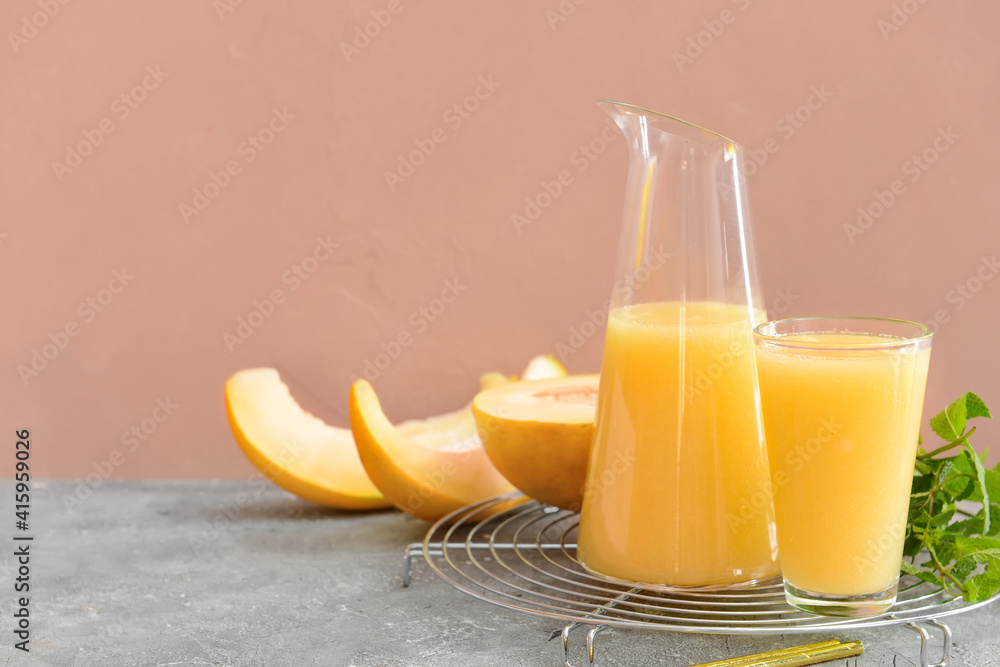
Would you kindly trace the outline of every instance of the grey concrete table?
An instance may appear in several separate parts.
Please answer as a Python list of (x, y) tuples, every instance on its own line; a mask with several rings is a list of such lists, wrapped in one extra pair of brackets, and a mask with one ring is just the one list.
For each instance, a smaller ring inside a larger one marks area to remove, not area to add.
[[(399, 576), (404, 546), (421, 539), (428, 525), (393, 512), (339, 513), (310, 505), (257, 478), (244, 482), (106, 482), (77, 504), (77, 483), (36, 482), (32, 503), (31, 653), (13, 649), (12, 549), (3, 549), (3, 615), (0, 665), (355, 665), (359, 667), (414, 665), (562, 665), (561, 642), (547, 638), (564, 623), (510, 611), (476, 600), (444, 583), (421, 561), (416, 563), (412, 587), (404, 590)], [(608, 630), (599, 636), (596, 666), (686, 665), (818, 640), (822, 635), (747, 637)], [(1000, 603), (948, 619), (956, 636), (951, 667), (1000, 665)], [(918, 665), (918, 636), (900, 627), (842, 636), (865, 641), (866, 651), (862, 657), (829, 665)], [(572, 658), (576, 665), (587, 664), (580, 634)], [(8, 479), (1, 485), (6, 498), (13, 498)]]

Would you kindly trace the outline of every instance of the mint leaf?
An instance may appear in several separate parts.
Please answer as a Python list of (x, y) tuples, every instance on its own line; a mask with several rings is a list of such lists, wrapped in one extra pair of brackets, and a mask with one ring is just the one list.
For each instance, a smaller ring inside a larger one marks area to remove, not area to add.
[(935, 484), (941, 486), (942, 490), (959, 500), (963, 499), (973, 491), (974, 485), (971, 478), (973, 474), (973, 466), (964, 458), (949, 458), (943, 460), (934, 478)]
[(965, 582), (966, 591), (964, 597), (967, 602), (973, 603), (987, 600), (1000, 591), (1000, 550), (996, 549), (974, 552), (971, 556), (977, 563), (986, 564), (986, 569), (981, 573), (974, 576)]
[(967, 412), (966, 402), (968, 394), (962, 396), (950, 405), (943, 411), (932, 418), (930, 422), (931, 428), (943, 439), (950, 442), (959, 439), (965, 431)]
[(952, 524), (949, 528), (955, 535), (973, 537), (979, 535), (991, 536), (1000, 534), (1000, 504), (995, 503), (990, 506), (991, 526), (991, 535), (985, 534), (983, 530), (985, 507), (974, 516)]
[(930, 522), (930, 526), (935, 527), (940, 527), (947, 526), (956, 512), (954, 505), (950, 505), (947, 509), (942, 510), (941, 513), (935, 515)]
[(985, 471), (986, 483), (986, 488), (991, 499), (997, 499), (992, 502), (1000, 501), (1000, 472), (994, 469), (990, 469)]
[[(965, 483), (972, 483), (972, 492), (959, 499), (966, 499), (980, 504), (983, 500), (976, 480), (968, 478), (951, 480), (945, 489), (957, 496), (967, 490)], [(992, 469), (985, 469), (985, 479), (987, 494), (994, 505), (1000, 500), (1000, 473)], [(975, 468), (967, 454), (961, 458), (961, 468), (969, 468), (962, 471), (968, 473), (972, 477), (978, 477)], [(980, 455), (980, 461), (984, 460)]]
[(955, 463), (954, 459), (945, 459), (940, 461), (940, 465), (935, 473), (935, 484), (943, 484), (952, 473), (955, 467)]
[(990, 531), (991, 519), (989, 510), (990, 504), (990, 498), (986, 480), (986, 472), (982, 462), (971, 446), (966, 443), (964, 452), (968, 457), (975, 467), (976, 477), (979, 489), (982, 495), (982, 501), (984, 508), (983, 514), (984, 520), (983, 532), (988, 535)]
[(901, 571), (905, 574), (911, 575), (923, 581), (940, 586), (943, 585), (939, 577), (938, 577), (931, 571), (919, 569), (911, 563), (904, 560), (901, 564)]
[(974, 497), (977, 493), (975, 466), (964, 452), (956, 456), (946, 459), (942, 468), (949, 467), (950, 474), (959, 474), (944, 485), (943, 490), (952, 496), (955, 501), (970, 499), (981, 502), (981, 498)]
[(965, 581), (965, 592), (963, 596), (966, 602), (974, 603), (979, 601), (979, 590), (975, 578)]
[(967, 392), (965, 395), (966, 415), (967, 419), (978, 417), (992, 418), (990, 412), (982, 399), (972, 392)]
[(962, 537), (960, 536), (955, 538), (955, 542), (958, 547), (966, 552), (997, 550), (1000, 551), (1000, 539), (987, 537)]
[(934, 544), (934, 551), (939, 561), (943, 563), (949, 563), (962, 556), (962, 552), (958, 548), (955, 543), (953, 534), (946, 531), (938, 531)]
[(970, 574), (977, 568), (977, 564), (974, 559), (970, 557), (962, 558), (952, 566), (951, 573), (956, 579), (963, 580), (969, 577)]

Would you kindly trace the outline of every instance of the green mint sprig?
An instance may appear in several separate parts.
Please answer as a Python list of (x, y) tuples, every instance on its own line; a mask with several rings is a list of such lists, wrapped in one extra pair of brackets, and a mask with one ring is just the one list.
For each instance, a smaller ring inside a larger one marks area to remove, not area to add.
[[(948, 444), (929, 451), (919, 448), (916, 458), (901, 571), (942, 587), (950, 594), (960, 595), (969, 603), (989, 599), (1000, 590), (1000, 464), (990, 470), (984, 467), (987, 451), (976, 453), (968, 440), (977, 427), (966, 428), (968, 420), (975, 418), (991, 418), (989, 409), (976, 394), (969, 391), (930, 420), (931, 429)], [(971, 512), (957, 504), (962, 501), (979, 504), (977, 511)], [(947, 452), (955, 452), (948, 456), (941, 456)], [(918, 563), (917, 557), (926, 558)]]

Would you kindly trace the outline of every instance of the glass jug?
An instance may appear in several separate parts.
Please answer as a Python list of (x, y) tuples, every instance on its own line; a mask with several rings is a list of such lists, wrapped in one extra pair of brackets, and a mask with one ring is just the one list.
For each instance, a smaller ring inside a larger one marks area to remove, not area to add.
[(779, 574), (778, 552), (757, 385), (752, 329), (766, 319), (757, 280), (741, 147), (725, 137), (677, 119), (631, 105), (604, 101), (598, 103), (614, 120), (627, 138), (630, 160), (624, 213), (601, 371), (596, 423), (578, 535), (578, 558), (588, 571), (610, 579), (671, 588), (750, 584)]

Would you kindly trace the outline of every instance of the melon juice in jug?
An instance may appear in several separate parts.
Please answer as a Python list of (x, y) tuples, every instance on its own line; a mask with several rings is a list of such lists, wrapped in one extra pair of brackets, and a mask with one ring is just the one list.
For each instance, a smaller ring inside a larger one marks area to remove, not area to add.
[(601, 371), (596, 423), (578, 534), (578, 559), (590, 571), (605, 578), (668, 587), (699, 587), (749, 584), (776, 576), (780, 572), (766, 450), (763, 438), (752, 329), (765, 320), (756, 274), (741, 147), (721, 135), (649, 110), (613, 102), (600, 102), (627, 137), (630, 161), (624, 216)]

